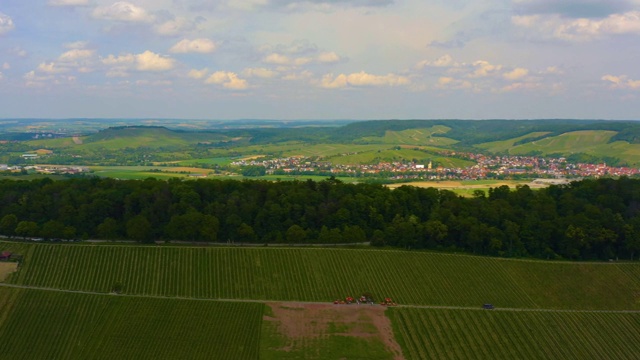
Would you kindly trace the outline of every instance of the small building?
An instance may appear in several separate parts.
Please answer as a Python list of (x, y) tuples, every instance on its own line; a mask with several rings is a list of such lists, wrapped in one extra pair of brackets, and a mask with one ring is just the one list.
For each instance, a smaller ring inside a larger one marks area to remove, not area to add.
[(12, 253), (8, 251), (2, 251), (4, 252), (0, 253), (0, 261), (7, 261), (11, 259)]
[(22, 154), (22, 158), (27, 159), (36, 159), (38, 158), (38, 154)]

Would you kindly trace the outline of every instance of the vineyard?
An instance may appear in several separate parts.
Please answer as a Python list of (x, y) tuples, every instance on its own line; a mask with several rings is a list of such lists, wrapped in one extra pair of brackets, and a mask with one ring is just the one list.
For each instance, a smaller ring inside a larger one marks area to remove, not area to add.
[(395, 326), (396, 337), (403, 349), (404, 356), (409, 359), (638, 359), (638, 336), (640, 329), (640, 314), (565, 312), (458, 310), (438, 309), (404, 309), (398, 308), (387, 311)]
[[(323, 248), (141, 246), (129, 245), (37, 244), (0, 241), (0, 250), (24, 255), (18, 271), (6, 277), (7, 286), (0, 286), (0, 358), (23, 359), (87, 359), (128, 358), (181, 359), (333, 358), (339, 354), (365, 354), (372, 359), (468, 359), (531, 358), (566, 359), (632, 359), (640, 350), (637, 334), (640, 330), (640, 266), (632, 263), (588, 263), (517, 260), (413, 251)], [(386, 308), (379, 305), (332, 305), (333, 299), (359, 295), (369, 293), (378, 301), (388, 296), (402, 306)], [(494, 304), (497, 310), (480, 310), (484, 303)], [(395, 339), (385, 345), (372, 334), (384, 334), (378, 339)], [(390, 319), (387, 335), (381, 330)]]
[(20, 270), (7, 279), (8, 283), (38, 287), (110, 293), (116, 283), (125, 294), (211, 299), (241, 299), (291, 301), (329, 301), (348, 295), (358, 295), (368, 291), (377, 298), (391, 297), (400, 304), (452, 306), (476, 306), (489, 302), (503, 308), (610, 309), (639, 309), (640, 283), (638, 265), (619, 263), (569, 263), (515, 260), (422, 252), (339, 249), (271, 248), (222, 248), (59, 245), (16, 245), (0, 242), (0, 248), (20, 246), (26, 258)]
[(120, 296), (79, 294), (34, 290), (0, 288), (0, 337), (1, 349), (0, 358), (7, 359), (210, 359), (258, 359), (260, 327), (264, 305), (252, 303), (228, 303), (224, 302), (124, 297)]

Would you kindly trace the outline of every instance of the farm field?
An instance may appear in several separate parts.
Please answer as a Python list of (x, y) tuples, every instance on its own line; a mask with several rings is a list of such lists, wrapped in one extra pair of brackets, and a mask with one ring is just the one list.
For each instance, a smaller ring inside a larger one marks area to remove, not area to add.
[(544, 155), (555, 154), (563, 154), (584, 153), (597, 156), (607, 156), (615, 158), (619, 158), (633, 166), (640, 164), (640, 145), (621, 141), (610, 143), (611, 138), (616, 135), (616, 131), (591, 130), (593, 131), (577, 131), (565, 133), (557, 136), (549, 137), (523, 144), (512, 146), (508, 146), (523, 137), (515, 138), (510, 140), (498, 142), (481, 144), (476, 146), (492, 152), (507, 151), (512, 155), (521, 155), (530, 153), (536, 151)]
[(144, 179), (149, 177), (160, 178), (189, 177), (190, 174), (198, 174), (207, 175), (213, 172), (212, 170), (191, 166), (89, 166), (87, 167), (93, 171), (93, 175), (103, 177), (109, 177), (121, 179)]
[(493, 153), (507, 152), (514, 147), (516, 142), (526, 139), (540, 137), (549, 134), (549, 132), (535, 132), (518, 137), (506, 140), (484, 143), (476, 145), (479, 148), (487, 150)]
[(175, 359), (258, 359), (259, 335), (264, 305), (256, 303), (240, 303), (168, 299), (141, 298), (112, 295), (96, 295), (0, 287), (0, 342), (2, 346), (0, 357), (7, 359)]
[(444, 147), (452, 145), (459, 141), (441, 136), (432, 136), (435, 134), (445, 134), (451, 130), (450, 128), (442, 125), (437, 125), (432, 127), (426, 128), (409, 129), (400, 131), (386, 130), (384, 137), (365, 137), (358, 141), (385, 143), (394, 144), (427, 145), (438, 146)]
[[(613, 263), (582, 263), (515, 260), (416, 251), (318, 248), (232, 247), (198, 247), (91, 245), (34, 244), (23, 250), (26, 259), (20, 270), (7, 278), (7, 283), (37, 287), (102, 292), (109, 292), (116, 283), (122, 284), (124, 293), (154, 296), (218, 299), (245, 299), (269, 301), (330, 301), (336, 298), (370, 292), (376, 298), (391, 297), (401, 304), (472, 307), (488, 302), (503, 308), (511, 308), (640, 310), (640, 281), (628, 274), (638, 274), (637, 264)], [(12, 243), (0, 242), (1, 251)]]
[(477, 310), (425, 309), (393, 308), (388, 310), (388, 314), (394, 324), (396, 337), (402, 348), (405, 359), (592, 359), (637, 359), (640, 348), (638, 344), (638, 334), (640, 330), (640, 313), (604, 313)]
[(394, 339), (391, 322), (385, 315), (385, 309), (381, 306), (369, 306), (298, 303), (267, 303), (263, 320), (260, 345), (260, 358), (277, 360), (294, 359), (390, 359), (402, 359), (402, 353), (399, 345)]
[(17, 270), (17, 266), (18, 264), (14, 262), (0, 262), (0, 282), (3, 282), (6, 277), (13, 273)]

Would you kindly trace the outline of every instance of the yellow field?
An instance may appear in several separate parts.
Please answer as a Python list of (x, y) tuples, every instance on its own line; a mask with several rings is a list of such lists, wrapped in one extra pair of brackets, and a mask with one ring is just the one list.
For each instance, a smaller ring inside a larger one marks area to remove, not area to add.
[(14, 262), (0, 262), (0, 282), (3, 282), (8, 275), (16, 271), (17, 269), (18, 264)]

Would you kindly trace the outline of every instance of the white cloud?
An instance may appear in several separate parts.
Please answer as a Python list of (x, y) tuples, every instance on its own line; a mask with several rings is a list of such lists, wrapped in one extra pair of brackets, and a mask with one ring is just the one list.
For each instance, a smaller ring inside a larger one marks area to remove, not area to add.
[(151, 22), (153, 18), (146, 10), (131, 3), (120, 1), (122, 2), (117, 2), (109, 6), (103, 6), (95, 8), (91, 15), (94, 17), (100, 19), (117, 21), (128, 22)]
[(192, 40), (184, 39), (175, 44), (169, 51), (173, 53), (213, 53), (216, 49), (216, 44), (212, 41), (208, 39), (201, 38)]
[(299, 80), (308, 80), (312, 78), (314, 74), (307, 70), (297, 73), (289, 73), (282, 77), (282, 80), (292, 81)]
[(335, 63), (340, 61), (342, 59), (334, 52), (324, 52), (320, 54), (319, 54), (317, 58), (317, 61), (321, 63)]
[(543, 84), (536, 82), (515, 82), (513, 83), (505, 86), (500, 89), (500, 92), (512, 92), (516, 91), (535, 90), (542, 88)]
[(160, 55), (147, 50), (144, 53), (136, 55), (136, 66), (137, 70), (142, 71), (166, 71), (172, 69), (174, 66), (174, 60), (170, 58), (166, 57)]
[(44, 83), (53, 80), (54, 77), (51, 75), (44, 75), (44, 76), (36, 74), (36, 72), (35, 71), (31, 71), (22, 76), (25, 81), (25, 85), (29, 87), (41, 87), (45, 85)]
[(88, 43), (85, 41), (77, 41), (75, 42), (65, 43), (64, 46), (65, 48), (70, 49), (82, 49), (86, 47)]
[(59, 73), (67, 71), (67, 69), (61, 68), (56, 64), (52, 62), (50, 63), (42, 63), (38, 66), (37, 70), (44, 73), (53, 74)]
[(321, 87), (330, 89), (339, 88), (343, 88), (348, 86), (347, 75), (341, 74), (336, 77), (332, 74), (325, 74), (321, 80), (320, 85)]
[(165, 36), (173, 36), (183, 34), (197, 29), (200, 21), (198, 20), (193, 21), (183, 17), (177, 17), (177, 18), (160, 23), (155, 26), (154, 29), (157, 34)]
[(440, 77), (437, 82), (437, 87), (443, 89), (469, 89), (473, 88), (473, 84), (467, 80), (456, 79), (452, 77)]
[(426, 67), (445, 67), (456, 66), (458, 65), (454, 62), (452, 57), (448, 54), (446, 54), (435, 60), (434, 61), (426, 60), (421, 61), (415, 65), (416, 70), (417, 69), (422, 69)]
[(0, 72), (0, 81), (4, 79), (4, 76), (2, 72)]
[(11, 68), (10, 64), (8, 62), (4, 62), (2, 66), (3, 71), (4, 70), (7, 70)]
[(503, 74), (503, 77), (508, 80), (517, 80), (524, 77), (528, 75), (529, 71), (528, 69), (522, 68), (516, 68), (511, 71)]
[(52, 6), (85, 6), (89, 5), (89, 0), (51, 0), (47, 3)]
[(324, 88), (341, 88), (349, 86), (355, 87), (378, 86), (398, 86), (411, 84), (409, 78), (395, 74), (379, 75), (372, 75), (362, 71), (358, 73), (353, 73), (348, 75), (342, 74), (335, 76), (331, 74), (324, 75), (319, 85)]
[(313, 58), (305, 57), (300, 57), (294, 58), (284, 55), (277, 53), (273, 53), (266, 56), (263, 60), (263, 62), (270, 64), (282, 65), (295, 66), (299, 66), (307, 64), (311, 62)]
[(556, 75), (560, 75), (564, 73), (561, 69), (555, 66), (549, 66), (544, 70), (539, 73), (543, 74)]
[(13, 21), (12, 18), (5, 14), (1, 12), (0, 13), (0, 35), (1, 35), (5, 34), (14, 29), (15, 26)]
[(186, 75), (190, 78), (197, 79), (201, 79), (205, 77), (208, 73), (210, 71), (206, 68), (200, 70), (194, 69), (190, 70), (188, 74)]
[(514, 16), (510, 19), (514, 25), (535, 30), (545, 37), (551, 37), (571, 41), (587, 41), (607, 36), (629, 34), (640, 35), (640, 11), (631, 11), (619, 14), (612, 14), (602, 19), (582, 18), (573, 19), (571, 18), (564, 18), (557, 14), (547, 15), (534, 15)]
[(494, 74), (502, 69), (502, 65), (494, 65), (486, 61), (482, 60), (478, 60), (473, 63), (474, 71), (467, 76), (476, 78), (479, 77), (486, 77)]
[(238, 78), (237, 74), (232, 72), (217, 71), (210, 76), (204, 83), (211, 84), (216, 84), (221, 85), (225, 88), (233, 90), (243, 90), (248, 88), (248, 84), (246, 80)]
[(95, 50), (81, 49), (73, 49), (64, 53), (59, 57), (59, 61), (66, 62), (72, 62), (93, 57), (95, 53)]
[(104, 65), (111, 66), (110, 73), (121, 75), (126, 74), (126, 71), (130, 70), (132, 67), (139, 71), (165, 71), (173, 69), (175, 65), (175, 60), (171, 58), (157, 54), (148, 50), (140, 54), (126, 54), (118, 56), (110, 55), (106, 58), (102, 58), (101, 61)]
[(26, 57), (30, 54), (27, 51), (19, 47), (16, 47), (9, 49), (9, 53), (22, 58)]
[(110, 55), (106, 58), (102, 58), (101, 60), (103, 64), (108, 65), (122, 65), (131, 64), (135, 62), (135, 56), (132, 54), (127, 54), (118, 56)]
[(246, 77), (272, 78), (279, 74), (275, 71), (265, 68), (247, 68), (243, 70), (242, 75)]
[(609, 83), (610, 83), (612, 88), (622, 89), (626, 89), (635, 90), (640, 89), (640, 80), (634, 80), (630, 79), (627, 75), (621, 75), (617, 76), (611, 75), (605, 75), (600, 79)]

